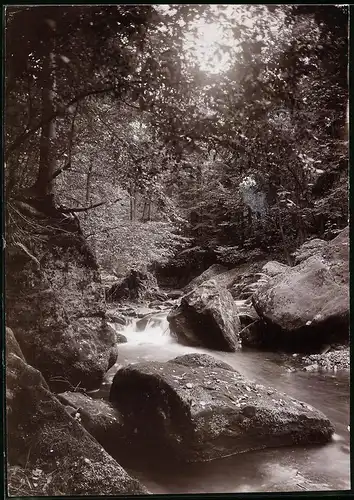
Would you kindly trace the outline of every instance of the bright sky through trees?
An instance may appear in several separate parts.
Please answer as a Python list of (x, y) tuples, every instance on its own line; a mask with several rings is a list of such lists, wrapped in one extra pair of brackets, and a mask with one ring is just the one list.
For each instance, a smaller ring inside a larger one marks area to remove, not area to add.
[(186, 34), (185, 41), (185, 48), (187, 52), (195, 60), (202, 71), (214, 74), (220, 73), (228, 69), (230, 62), (230, 53), (220, 50), (221, 44), (229, 44), (231, 40), (227, 29), (221, 23), (209, 22), (201, 19), (192, 24), (190, 31)]

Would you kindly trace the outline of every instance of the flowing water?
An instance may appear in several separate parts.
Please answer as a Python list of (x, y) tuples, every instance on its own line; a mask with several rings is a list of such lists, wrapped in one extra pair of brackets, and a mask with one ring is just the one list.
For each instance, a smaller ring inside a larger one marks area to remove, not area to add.
[(271, 386), (313, 406), (320, 410), (331, 420), (335, 427), (335, 432), (332, 442), (323, 446), (295, 447), (288, 447), (255, 451), (205, 463), (198, 463), (183, 465), (161, 464), (157, 465), (148, 457), (138, 457), (134, 463), (123, 464), (131, 474), (140, 479), (152, 493), (218, 493), (290, 491), (343, 490), (350, 489), (349, 418), (349, 375), (345, 373), (328, 374), (289, 370), (284, 362), (284, 355), (275, 353), (252, 351), (241, 351), (234, 353), (227, 353), (180, 345), (170, 336), (166, 310), (139, 321), (135, 320), (121, 331), (127, 338), (128, 343), (119, 345), (119, 362), (108, 372), (106, 380), (96, 397), (108, 397), (110, 385), (115, 373), (120, 366), (143, 361), (166, 361), (180, 355), (192, 352), (208, 353), (228, 363), (248, 378), (264, 385)]

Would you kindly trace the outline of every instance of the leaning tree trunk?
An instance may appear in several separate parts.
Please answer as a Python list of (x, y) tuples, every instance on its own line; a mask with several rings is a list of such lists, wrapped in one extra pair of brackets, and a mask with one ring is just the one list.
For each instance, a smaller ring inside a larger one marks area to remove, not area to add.
[(42, 101), (42, 122), (40, 142), (40, 151), (39, 170), (37, 180), (35, 184), (35, 189), (36, 193), (39, 198), (53, 199), (53, 176), (55, 169), (55, 154), (53, 148), (53, 144), (55, 137), (55, 119), (49, 119), (55, 112), (54, 96), (55, 86), (55, 65), (54, 40), (52, 28), (46, 25), (46, 34), (45, 41), (46, 52), (43, 56), (41, 77), (42, 93), (41, 97)]

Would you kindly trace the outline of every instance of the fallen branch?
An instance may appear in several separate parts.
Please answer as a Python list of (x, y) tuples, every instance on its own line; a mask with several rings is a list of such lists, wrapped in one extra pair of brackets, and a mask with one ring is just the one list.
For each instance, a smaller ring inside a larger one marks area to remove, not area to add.
[(248, 328), (253, 325), (260, 321), (261, 318), (259, 318), (247, 325), (238, 332), (238, 334), (240, 334)]

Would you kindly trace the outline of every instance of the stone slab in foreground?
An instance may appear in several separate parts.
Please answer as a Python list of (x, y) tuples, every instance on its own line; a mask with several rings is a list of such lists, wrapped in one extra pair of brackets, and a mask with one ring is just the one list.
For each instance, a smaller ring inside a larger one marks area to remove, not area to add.
[[(211, 356), (194, 354), (164, 363), (148, 362), (126, 366), (118, 371), (111, 387), (110, 400), (123, 415), (126, 426), (127, 435), (135, 436), (136, 440), (155, 449), (159, 448), (172, 456), (188, 461), (206, 461), (252, 450), (296, 444), (319, 444), (328, 442), (331, 438), (334, 428), (326, 416), (311, 406), (277, 391), (249, 381), (229, 366), (226, 370), (224, 362), (220, 364)], [(211, 358), (210, 364), (206, 358)]]

